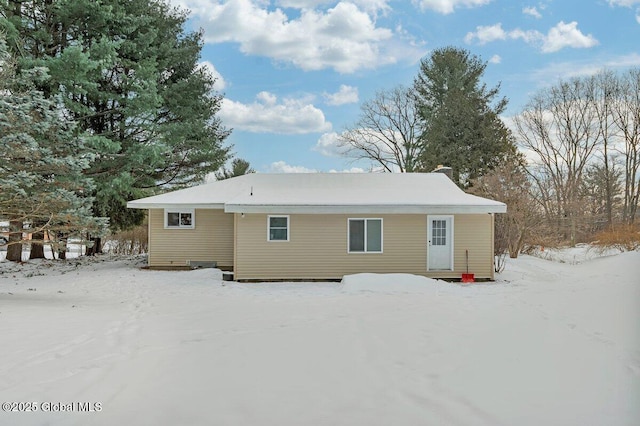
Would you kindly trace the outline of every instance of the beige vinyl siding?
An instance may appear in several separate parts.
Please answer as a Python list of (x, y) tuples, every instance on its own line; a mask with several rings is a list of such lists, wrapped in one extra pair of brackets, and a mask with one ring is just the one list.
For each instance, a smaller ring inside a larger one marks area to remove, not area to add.
[(461, 274), (466, 272), (465, 257), (465, 250), (468, 250), (469, 256), (469, 273), (474, 273), (476, 278), (484, 278), (493, 279), (493, 218), (491, 214), (468, 214), (466, 215), (454, 215), (454, 273), (450, 276), (444, 274), (442, 278), (455, 277), (459, 278)]
[[(316, 215), (290, 214), (289, 242), (267, 242), (267, 214), (245, 214), (245, 216), (236, 215), (236, 233), (235, 278), (241, 280), (294, 279), (337, 279), (344, 275), (363, 272), (382, 273), (408, 273), (451, 278), (460, 278), (460, 274), (465, 271), (465, 248), (470, 250), (470, 263), (469, 272), (475, 273), (478, 278), (491, 278), (491, 215), (454, 215), (454, 247), (455, 271), (427, 271), (427, 215), (342, 215), (336, 214)], [(383, 218), (383, 253), (348, 253), (348, 218)]]
[(215, 261), (219, 267), (229, 268), (233, 266), (234, 218), (232, 214), (225, 214), (223, 210), (195, 209), (195, 229), (164, 229), (164, 209), (150, 209), (149, 214), (149, 256), (148, 263), (150, 267), (186, 267), (189, 261)]

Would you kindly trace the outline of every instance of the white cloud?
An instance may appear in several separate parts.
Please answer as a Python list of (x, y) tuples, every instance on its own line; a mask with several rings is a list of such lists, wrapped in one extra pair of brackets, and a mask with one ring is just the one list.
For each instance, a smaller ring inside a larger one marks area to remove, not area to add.
[(480, 45), (499, 40), (503, 40), (510, 39), (514, 40), (521, 39), (529, 44), (533, 44), (540, 45), (543, 53), (550, 53), (558, 51), (566, 47), (577, 48), (586, 48), (595, 46), (599, 42), (591, 35), (584, 35), (577, 27), (577, 22), (572, 22), (567, 24), (561, 21), (554, 27), (550, 29), (546, 35), (534, 30), (525, 31), (518, 28), (510, 31), (505, 31), (500, 23), (490, 26), (480, 26), (476, 27), (476, 31), (467, 33), (464, 39), (466, 43), (470, 44), (476, 41)]
[(524, 14), (532, 16), (538, 19), (540, 19), (542, 16), (536, 7), (524, 7), (522, 11)]
[(494, 55), (489, 59), (489, 63), (497, 64), (501, 63), (502, 59), (498, 54)]
[(319, 6), (323, 5), (330, 4), (332, 0), (278, 0), (275, 5), (286, 8), (307, 9), (313, 9)]
[(367, 173), (370, 171), (364, 169), (360, 167), (353, 167), (349, 169), (337, 170), (333, 169), (329, 170), (329, 173)]
[(499, 40), (503, 40), (507, 38), (507, 33), (502, 29), (502, 25), (503, 24), (499, 23), (491, 26), (476, 26), (476, 32), (468, 32), (464, 39), (466, 43), (470, 44), (476, 39), (478, 40), (478, 44), (482, 45), (494, 41)]
[(637, 4), (640, 5), (640, 0), (609, 0), (609, 4), (612, 6), (616, 6), (631, 7)]
[(342, 155), (343, 151), (340, 146), (339, 135), (335, 132), (328, 133), (324, 133), (318, 140), (313, 150), (325, 156), (332, 157), (337, 157)]
[(529, 44), (536, 44), (544, 40), (545, 38), (544, 34), (540, 33), (539, 31), (533, 30), (529, 30), (525, 31), (520, 29), (515, 29), (508, 33), (510, 39), (515, 39), (513, 40), (521, 39)]
[(602, 58), (595, 58), (590, 62), (572, 62), (554, 63), (547, 67), (531, 73), (531, 78), (536, 81), (540, 82), (544, 85), (557, 82), (560, 79), (593, 75), (603, 70), (622, 70), (635, 67), (640, 67), (640, 54), (636, 53), (617, 57), (607, 60), (602, 60)]
[(206, 70), (215, 80), (214, 84), (213, 89), (217, 91), (221, 91), (225, 89), (226, 83), (222, 75), (217, 71), (215, 67), (211, 62), (207, 61), (203, 61), (198, 64), (198, 67)]
[[(223, 3), (204, 0), (179, 0), (192, 11), (192, 16), (198, 25), (205, 29), (205, 43), (239, 42), (240, 50), (245, 54), (265, 56), (279, 62), (291, 64), (304, 70), (318, 70), (331, 68), (341, 73), (351, 73), (364, 68), (373, 68), (394, 63), (401, 59), (414, 58), (418, 49), (388, 28), (376, 27), (375, 14), (388, 8), (386, 0), (346, 2), (340, 2), (333, 7), (323, 10), (315, 8), (327, 2), (316, 0), (288, 0), (281, 2), (291, 7), (301, 8), (294, 18), (289, 18), (283, 9), (268, 10), (268, 3), (248, 0), (230, 0)], [(395, 49), (397, 43), (402, 43), (405, 49)]]
[[(325, 6), (336, 2), (333, 0), (278, 0), (276, 3), (277, 6), (288, 8), (303, 9), (313, 9), (321, 6)], [(388, 4), (389, 0), (351, 0), (350, 3), (352, 3), (364, 10), (375, 15), (379, 13), (383, 14), (392, 9)]]
[(375, 15), (380, 14), (378, 13), (385, 14), (393, 9), (388, 4), (390, 0), (351, 0), (351, 2), (357, 5), (362, 9), (366, 11)]
[(345, 85), (341, 85), (339, 91), (333, 94), (325, 93), (324, 96), (328, 105), (335, 105), (335, 106), (353, 103), (357, 103), (359, 100), (358, 88), (356, 87)]
[(272, 106), (276, 104), (277, 100), (277, 96), (276, 95), (266, 91), (261, 91), (263, 92), (259, 92), (256, 96), (256, 99), (262, 103), (268, 106)]
[[(609, 0), (609, 4), (613, 7), (618, 6), (631, 8), (635, 5), (636, 5), (640, 6), (640, 0)], [(636, 10), (636, 14), (635, 16), (636, 20), (640, 25), (640, 8), (639, 6)]]
[(312, 169), (302, 166), (295, 166), (287, 164), (285, 161), (272, 162), (268, 169), (268, 173), (318, 173), (318, 170)]
[[(301, 166), (294, 166), (289, 164), (285, 161), (275, 161), (271, 163), (267, 169), (267, 173), (323, 173), (323, 170), (311, 169), (309, 167)], [(374, 171), (380, 172), (384, 170), (374, 169), (367, 170), (360, 167), (350, 167), (352, 168), (339, 170), (335, 169), (331, 169), (326, 173), (368, 173)]]
[(430, 9), (442, 14), (448, 14), (453, 13), (456, 8), (463, 7), (471, 8), (485, 5), (491, 2), (493, 0), (412, 0), (414, 5), (418, 6), (423, 11), (427, 9)]
[(531, 43), (545, 38), (542, 34), (536, 31), (525, 31), (517, 29), (508, 32), (503, 29), (501, 23), (490, 26), (480, 26), (476, 27), (476, 32), (469, 32), (465, 37), (465, 42), (470, 44), (476, 40), (479, 45), (483, 45), (487, 43), (499, 40), (514, 39), (522, 39), (526, 42)]
[[(321, 170), (309, 168), (304, 166), (299, 166), (291, 165), (283, 161), (277, 161), (270, 164), (267, 170), (267, 173), (322, 173)], [(366, 170), (360, 167), (350, 167), (352, 168), (339, 170), (335, 169), (330, 169), (327, 173), (366, 173), (370, 170)]]
[(219, 116), (226, 126), (239, 130), (254, 132), (261, 132), (281, 134), (301, 134), (319, 132), (325, 132), (331, 130), (331, 123), (326, 120), (322, 111), (303, 99), (286, 98), (279, 102), (276, 96), (268, 92), (260, 92), (256, 97), (256, 101), (250, 104), (245, 104), (227, 99), (223, 99)]
[(574, 21), (567, 24), (561, 21), (556, 26), (549, 30), (542, 47), (542, 52), (555, 52), (560, 50), (565, 47), (580, 48), (587, 48), (592, 47), (598, 44), (598, 41), (590, 34), (585, 36), (577, 27), (577, 22)]

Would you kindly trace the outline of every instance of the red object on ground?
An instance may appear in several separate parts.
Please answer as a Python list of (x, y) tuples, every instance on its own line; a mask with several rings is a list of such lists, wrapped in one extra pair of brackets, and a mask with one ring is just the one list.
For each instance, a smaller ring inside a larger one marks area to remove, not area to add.
[(466, 273), (463, 273), (461, 279), (462, 283), (470, 283), (475, 282), (475, 278), (473, 273), (469, 273), (469, 265), (468, 267), (469, 261), (469, 254), (468, 250), (465, 250), (466, 271)]

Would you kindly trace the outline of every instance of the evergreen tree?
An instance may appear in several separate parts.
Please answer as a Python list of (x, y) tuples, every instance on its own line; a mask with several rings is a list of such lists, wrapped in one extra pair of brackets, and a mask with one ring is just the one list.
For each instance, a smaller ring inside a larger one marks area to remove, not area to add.
[(198, 65), (202, 42), (202, 33), (185, 33), (186, 13), (157, 0), (35, 0), (21, 4), (17, 2), (6, 8), (4, 25), (12, 35), (11, 46), (15, 51), (24, 52), (21, 67), (47, 66), (51, 71), (52, 78), (40, 88), (47, 96), (62, 95), (66, 108), (78, 122), (80, 127), (94, 136), (87, 147), (97, 157), (85, 174), (96, 181), (94, 213), (110, 217), (112, 230), (126, 229), (140, 223), (145, 215), (142, 211), (126, 209), (126, 201), (155, 193), (165, 188), (173, 189), (201, 182), (206, 175), (219, 169), (228, 157), (228, 149), (222, 145), (228, 133), (216, 117), (222, 98), (213, 92), (214, 78)]
[(582, 201), (580, 204), (582, 210), (581, 214), (589, 219), (583, 221), (582, 225), (585, 229), (591, 235), (608, 227), (610, 228), (614, 219), (618, 222), (621, 217), (616, 217), (615, 212), (622, 211), (623, 177), (623, 169), (614, 163), (608, 166), (596, 163), (586, 167), (583, 178), (579, 184), (579, 196)]
[(88, 231), (100, 236), (107, 228), (107, 219), (93, 217), (91, 210), (93, 184), (82, 172), (88, 168), (93, 157), (86, 153), (85, 140), (76, 134), (75, 123), (67, 118), (60, 97), (45, 98), (42, 92), (35, 87), (36, 83), (45, 84), (48, 77), (46, 68), (34, 68), (17, 73), (14, 62), (7, 52), (4, 39), (0, 38), (0, 220), (9, 221), (11, 234), (7, 256), (8, 260), (21, 261), (22, 233), (31, 233), (32, 257), (43, 257), (42, 247), (46, 234), (51, 240), (55, 250), (68, 236), (79, 236)]
[(216, 180), (222, 180), (247, 174), (255, 173), (255, 170), (251, 166), (249, 162), (243, 159), (237, 158), (232, 161), (230, 169), (223, 168), (219, 171), (215, 173)]
[(421, 153), (421, 166), (424, 171), (432, 171), (439, 163), (453, 168), (454, 182), (464, 188), (469, 186), (470, 182), (503, 162), (506, 157), (515, 153), (516, 149), (512, 136), (499, 117), (508, 104), (506, 98), (498, 98), (499, 86), (489, 90), (481, 81), (486, 65), (478, 57), (471, 55), (468, 51), (450, 47), (434, 50), (429, 57), (422, 60), (419, 73), (414, 82), (419, 116), (422, 124), (421, 142), (423, 146)]

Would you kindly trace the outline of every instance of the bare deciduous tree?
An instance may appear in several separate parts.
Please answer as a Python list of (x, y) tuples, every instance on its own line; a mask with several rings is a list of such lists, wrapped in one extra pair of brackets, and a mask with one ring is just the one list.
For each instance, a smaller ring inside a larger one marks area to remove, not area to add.
[(612, 108), (614, 123), (624, 143), (620, 150), (624, 157), (625, 164), (624, 171), (624, 191), (623, 220), (630, 224), (634, 223), (637, 212), (640, 196), (640, 77), (640, 69), (633, 69), (620, 78), (620, 90)]
[(591, 160), (600, 140), (600, 131), (593, 102), (595, 94), (593, 85), (579, 79), (574, 79), (567, 82), (562, 82), (537, 94), (525, 108), (523, 112), (514, 119), (518, 138), (522, 147), (531, 153), (535, 162), (534, 167), (527, 168), (538, 190), (539, 200), (549, 218), (555, 226), (556, 230), (575, 245), (580, 206), (580, 185), (586, 168)]
[(493, 170), (473, 181), (470, 192), (477, 195), (494, 199), (506, 203), (508, 207), (507, 213), (496, 215), (495, 222), (495, 240), (494, 255), (497, 257), (507, 252), (511, 258), (516, 258), (535, 230), (541, 223), (541, 215), (539, 211), (539, 207), (531, 193), (531, 183), (523, 166), (523, 159), (519, 156), (503, 163)]
[(594, 171), (599, 170), (594, 176), (600, 176), (602, 181), (598, 183), (602, 190), (602, 201), (604, 205), (604, 211), (607, 226), (611, 226), (613, 222), (614, 211), (613, 207), (615, 195), (615, 180), (614, 159), (611, 153), (613, 147), (616, 141), (616, 131), (612, 114), (612, 110), (615, 100), (620, 94), (618, 80), (615, 74), (610, 71), (603, 71), (587, 80), (585, 84), (592, 86), (593, 94), (593, 104), (599, 128), (601, 162), (602, 166), (594, 166)]
[(411, 172), (416, 171), (421, 146), (418, 140), (418, 120), (416, 112), (416, 105), (411, 91), (401, 85), (391, 90), (378, 92), (374, 98), (364, 103), (361, 107), (361, 115), (358, 121), (339, 135), (339, 142), (344, 155), (355, 160), (368, 160), (377, 165), (381, 166), (386, 172)]

